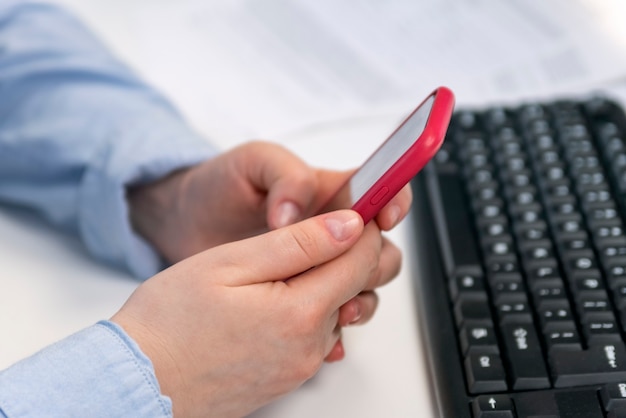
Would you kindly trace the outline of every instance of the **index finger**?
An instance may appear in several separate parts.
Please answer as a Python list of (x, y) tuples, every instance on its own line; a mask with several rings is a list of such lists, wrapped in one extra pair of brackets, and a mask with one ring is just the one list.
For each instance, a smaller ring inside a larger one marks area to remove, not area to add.
[(376, 216), (375, 219), (381, 230), (388, 231), (394, 227), (407, 215), (413, 200), (412, 190), (411, 189), (410, 184), (407, 184), (392, 198), (390, 202), (386, 204)]

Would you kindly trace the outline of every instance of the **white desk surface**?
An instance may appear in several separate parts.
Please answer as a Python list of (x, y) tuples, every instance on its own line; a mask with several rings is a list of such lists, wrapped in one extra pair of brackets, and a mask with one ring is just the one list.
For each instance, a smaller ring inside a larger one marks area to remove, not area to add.
[[(34, 217), (0, 206), (0, 242), (2, 290), (0, 294), (0, 328), (3, 334), (3, 342), (0, 351), (0, 369), (55, 341), (114, 313), (137, 286), (137, 282), (125, 273), (113, 270), (92, 260), (75, 238), (62, 235)], [(318, 375), (295, 392), (253, 414), (257, 417), (358, 417), (362, 418), (432, 416), (426, 366), (423, 358), (411, 284), (410, 254), (405, 252), (405, 266), (397, 280), (380, 290), (380, 306), (374, 319), (367, 326), (345, 329), (346, 360), (325, 366)], [(356, 124), (337, 124), (279, 139), (312, 164), (342, 168), (358, 164), (370, 152), (355, 150), (353, 144), (366, 144), (370, 149), (387, 134), (395, 121), (383, 117), (360, 121)], [(121, 1), (66, 0), (102, 33), (106, 35), (109, 44), (118, 48), (123, 58), (132, 58), (132, 42), (124, 17), (114, 14), (112, 4), (123, 5)], [(407, 229), (405, 223), (389, 235), (402, 249), (407, 249)]]
[[(137, 281), (125, 274), (91, 260), (76, 239), (61, 234), (34, 218), (0, 206), (0, 246), (3, 290), (0, 294), (0, 324), (4, 342), (0, 351), (0, 369), (54, 341), (115, 313), (137, 285)], [(380, 306), (373, 320), (365, 326), (346, 329), (344, 333), (347, 355), (344, 361), (324, 366), (320, 373), (297, 391), (256, 413), (255, 417), (335, 417), (358, 416), (366, 418), (382, 417), (429, 416), (428, 389), (419, 341), (408, 268), (404, 268), (402, 274), (393, 282), (380, 290)], [(296, 141), (303, 149), (331, 147), (334, 139), (332, 135), (313, 136)], [(389, 234), (395, 242), (403, 246), (403, 227)]]

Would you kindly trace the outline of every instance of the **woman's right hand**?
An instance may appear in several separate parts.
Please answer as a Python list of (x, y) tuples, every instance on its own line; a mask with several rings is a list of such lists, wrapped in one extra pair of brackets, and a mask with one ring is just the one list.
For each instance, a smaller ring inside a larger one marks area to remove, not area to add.
[[(317, 372), (326, 357), (342, 357), (333, 353), (340, 338), (341, 324), (353, 322), (344, 309), (340, 319), (340, 307), (363, 291), (371, 290), (391, 280), (400, 269), (400, 251), (383, 238), (375, 221), (364, 226), (359, 215), (349, 209), (324, 214), (254, 237), (209, 249), (179, 263), (143, 283), (113, 318), (139, 345), (152, 361), (163, 393), (172, 399), (175, 416), (232, 417), (243, 416), (299, 386)], [(373, 312), (375, 305), (362, 304), (358, 317), (367, 319)]]

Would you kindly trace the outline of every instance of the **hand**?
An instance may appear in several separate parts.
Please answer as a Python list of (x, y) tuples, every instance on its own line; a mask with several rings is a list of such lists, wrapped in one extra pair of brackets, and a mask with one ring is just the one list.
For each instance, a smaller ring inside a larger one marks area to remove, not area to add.
[[(217, 245), (249, 237), (284, 226), (316, 214), (347, 179), (350, 173), (312, 169), (297, 157), (275, 143), (251, 142), (227, 152), (196, 166), (176, 172), (165, 178), (156, 182), (132, 188), (129, 192), (130, 212), (131, 220), (136, 230), (156, 247), (166, 260), (172, 263)], [(389, 230), (406, 215), (411, 201), (411, 190), (407, 187), (388, 204), (375, 219), (382, 230)], [(336, 208), (347, 208), (350, 202), (334, 201), (332, 205)]]
[(339, 308), (364, 290), (371, 290), (389, 281), (397, 272), (400, 262), (399, 251), (383, 239), (375, 222), (363, 227), (361, 218), (353, 211), (343, 210), (317, 216), (287, 227), (202, 252), (171, 267), (142, 284), (112, 320), (124, 328), (152, 360), (163, 393), (171, 397), (175, 416), (243, 416), (297, 387), (316, 373), (339, 339)]
[[(139, 233), (149, 240), (169, 262), (176, 262), (206, 249), (275, 229), (316, 214), (321, 207), (346, 208), (351, 202), (331, 199), (352, 173), (313, 169), (287, 150), (275, 144), (260, 142), (250, 142), (196, 166), (181, 170), (159, 181), (133, 188), (129, 193), (131, 221)], [(349, 301), (340, 309), (339, 324), (343, 326), (366, 323), (373, 315), (378, 305), (378, 295), (372, 290), (367, 290)], [(402, 220), (408, 211), (412, 199), (410, 187), (406, 187), (375, 217), (376, 224), (383, 230), (389, 230)], [(326, 361), (336, 361), (344, 358), (344, 349), (340, 339), (327, 357)]]

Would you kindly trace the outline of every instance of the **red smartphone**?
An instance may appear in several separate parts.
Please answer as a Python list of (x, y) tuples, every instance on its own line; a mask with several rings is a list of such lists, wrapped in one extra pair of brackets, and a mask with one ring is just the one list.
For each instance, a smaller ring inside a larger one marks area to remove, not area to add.
[(358, 212), (366, 223), (375, 217), (378, 213), (430, 160), (440, 148), (444, 140), (454, 107), (454, 95), (447, 87), (440, 87), (435, 90), (412, 112), (386, 140), (349, 179), (339, 190), (333, 199), (340, 195), (348, 195), (352, 209)]

